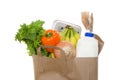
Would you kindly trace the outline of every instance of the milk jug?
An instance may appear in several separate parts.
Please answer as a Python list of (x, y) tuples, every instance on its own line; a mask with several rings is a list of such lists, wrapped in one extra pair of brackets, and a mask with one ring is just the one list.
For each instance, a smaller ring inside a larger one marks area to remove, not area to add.
[(78, 40), (78, 42), (76, 48), (76, 57), (97, 57), (98, 55), (98, 41), (94, 38), (94, 34), (90, 32), (86, 32), (84, 37)]

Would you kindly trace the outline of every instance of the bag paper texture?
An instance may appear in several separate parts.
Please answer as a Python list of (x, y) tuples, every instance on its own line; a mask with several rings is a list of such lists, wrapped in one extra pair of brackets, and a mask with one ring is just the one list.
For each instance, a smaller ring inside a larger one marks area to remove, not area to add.
[[(94, 58), (68, 58), (68, 59), (64, 57), (59, 59), (54, 58), (54, 59), (46, 57), (40, 55), (40, 49), (38, 49), (38, 53), (39, 55), (35, 55), (31, 56), (33, 57), (34, 69), (35, 80), (98, 80), (98, 57)], [(100, 46), (101, 48), (103, 47), (101, 46)]]

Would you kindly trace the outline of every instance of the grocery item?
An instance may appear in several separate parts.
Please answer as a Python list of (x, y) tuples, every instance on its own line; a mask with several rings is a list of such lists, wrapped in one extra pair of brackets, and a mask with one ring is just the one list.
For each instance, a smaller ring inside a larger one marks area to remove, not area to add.
[(72, 23), (60, 20), (56, 20), (53, 22), (52, 29), (54, 29), (60, 32), (65, 28), (66, 28), (67, 25), (72, 26), (75, 30), (77, 32), (80, 34), (81, 34), (81, 27), (77, 25), (73, 24)]
[(94, 37), (94, 34), (90, 32), (86, 32), (85, 35), (85, 37), (80, 39), (77, 44), (76, 51), (76, 56), (79, 57), (97, 57), (98, 55), (98, 39), (97, 41)]
[[(62, 41), (55, 46), (58, 47), (62, 49), (65, 53), (66, 56), (70, 56), (75, 57), (75, 55), (76, 55), (74, 46), (69, 42), (65, 41)], [(61, 50), (54, 49), (54, 53), (56, 58), (61, 58), (61, 54), (62, 55), (60, 51)]]
[[(60, 37), (59, 33), (55, 30), (47, 30), (44, 35), (43, 35), (41, 39), (42, 43), (42, 45), (47, 46), (56, 46), (56, 43), (57, 45), (60, 41)], [(53, 52), (53, 49), (47, 48), (48, 53), (49, 52)]]
[(15, 36), (15, 40), (18, 40), (20, 42), (24, 42), (27, 46), (28, 54), (30, 55), (37, 54), (37, 50), (36, 50), (41, 44), (41, 40), (40, 40), (43, 35), (44, 35), (45, 29), (43, 27), (44, 21), (40, 20), (35, 20), (37, 21), (33, 21), (29, 24), (25, 24), (25, 23), (21, 25), (20, 24), (20, 28)]
[(72, 43), (75, 48), (76, 46), (77, 41), (80, 39), (80, 34), (76, 32), (74, 28), (68, 25), (60, 32), (61, 40), (63, 41), (67, 41)]
[(49, 53), (49, 58), (55, 58), (55, 57), (54, 53)]
[(87, 31), (88, 29), (91, 33), (93, 30), (93, 13), (89, 12), (81, 12), (81, 19), (83, 24)]

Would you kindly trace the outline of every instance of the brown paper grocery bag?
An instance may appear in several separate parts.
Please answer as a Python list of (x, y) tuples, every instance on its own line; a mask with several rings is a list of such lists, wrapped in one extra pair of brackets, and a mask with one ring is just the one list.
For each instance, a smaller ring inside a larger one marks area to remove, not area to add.
[[(35, 80), (49, 80), (47, 79), (52, 80), (98, 80), (98, 58), (76, 58), (71, 61), (70, 60), (68, 64), (66, 67), (67, 62), (66, 65), (62, 60), (58, 61), (60, 60), (56, 61), (56, 60), (54, 61), (53, 59), (53, 62), (51, 62), (52, 58), (51, 60), (46, 62), (47, 59), (43, 58), (44, 59), (40, 58), (38, 59), (37, 60), (38, 56), (34, 57), (36, 56), (32, 57), (34, 58), (34, 64), (35, 76)], [(47, 63), (44, 63), (45, 62)], [(45, 65), (42, 65), (43, 64)]]
[[(35, 80), (98, 80), (98, 57), (94, 58), (72, 58), (66, 59), (65, 57), (58, 59), (54, 58), (54, 59), (46, 57), (41, 56), (40, 49), (38, 49), (38, 55), (33, 55), (34, 70), (35, 76)], [(101, 51), (103, 46), (102, 41), (101, 43), (102, 39), (97, 35), (100, 38), (97, 38), (98, 40), (101, 44), (99, 47), (99, 51)], [(61, 51), (61, 55), (63, 53), (65, 53)]]

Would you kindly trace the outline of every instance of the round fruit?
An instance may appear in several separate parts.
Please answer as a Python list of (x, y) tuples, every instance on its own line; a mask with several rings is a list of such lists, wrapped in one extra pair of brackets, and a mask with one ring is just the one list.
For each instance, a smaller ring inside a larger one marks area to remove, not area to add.
[[(75, 55), (76, 55), (74, 46), (69, 42), (65, 41), (63, 41), (59, 43), (55, 46), (60, 48), (65, 52), (65, 56), (73, 55), (71, 56), (75, 57)], [(54, 53), (56, 58), (61, 58), (62, 53), (60, 53), (60, 50), (54, 49)]]

